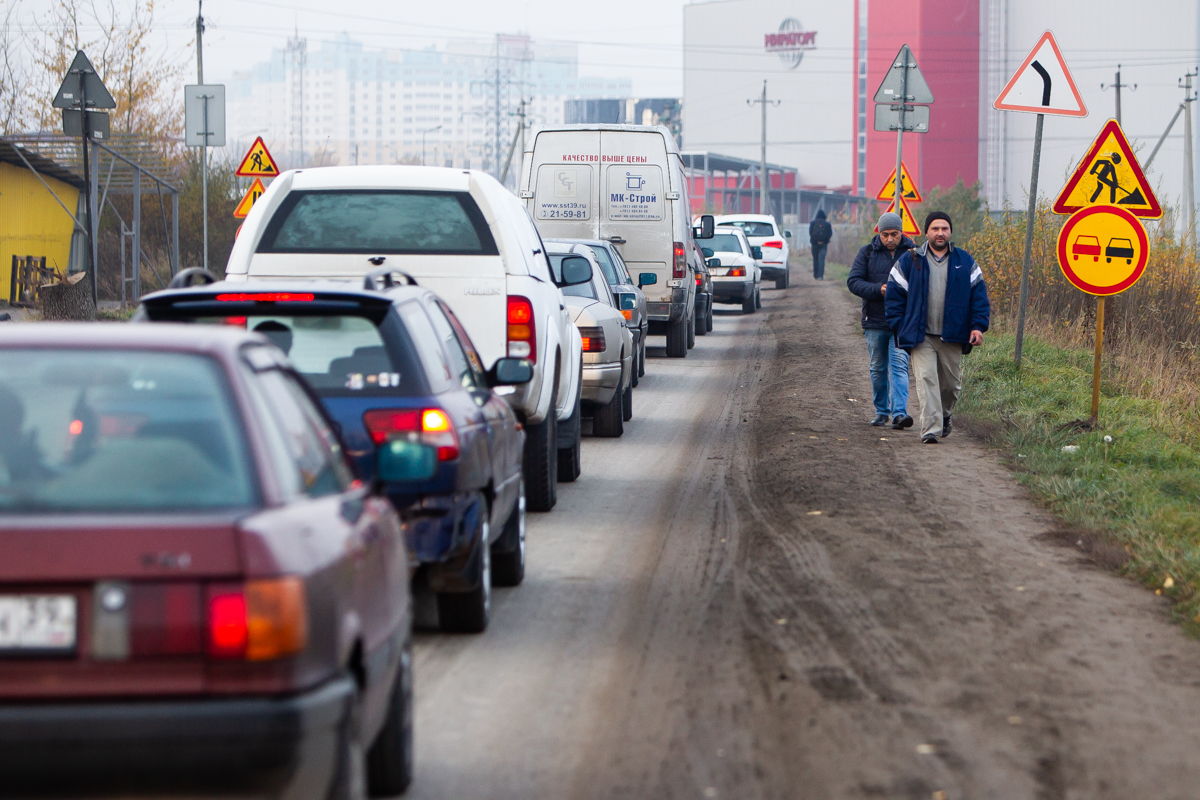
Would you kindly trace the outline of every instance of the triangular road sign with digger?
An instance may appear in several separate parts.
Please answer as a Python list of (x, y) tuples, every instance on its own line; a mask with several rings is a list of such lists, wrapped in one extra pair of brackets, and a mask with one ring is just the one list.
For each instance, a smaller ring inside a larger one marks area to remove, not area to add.
[[(921, 231), (916, 222), (911, 210), (908, 205), (903, 196), (900, 198), (900, 211), (896, 212), (896, 202), (893, 200), (888, 206), (885, 213), (890, 212), (899, 213), (903, 222), (902, 230), (903, 234), (911, 237), (920, 235)], [(878, 225), (875, 226), (875, 232), (878, 232)]]
[(244, 218), (247, 216), (254, 204), (265, 191), (265, 188), (260, 178), (256, 178), (251, 186), (241, 200), (233, 213), (234, 218)]
[(1084, 117), (1088, 115), (1087, 109), (1052, 33), (1047, 30), (1040, 39), (993, 103), (993, 107), (1000, 110), (1056, 115)]
[[(913, 203), (922, 203), (922, 198), (916, 185), (912, 179), (906, 165), (902, 161), (901, 168), (901, 176), (902, 194), (905, 201)], [(895, 169), (893, 168), (886, 181), (876, 196), (875, 200), (884, 201), (891, 201), (895, 193)]]
[(1109, 119), (1058, 196), (1053, 207), (1054, 213), (1071, 214), (1085, 207), (1097, 205), (1111, 205), (1125, 208), (1136, 216), (1146, 218), (1160, 218), (1163, 212), (1118, 122), (1114, 119)]
[(266, 177), (270, 178), (277, 177), (281, 172), (271, 156), (260, 135), (254, 142), (239, 166), (235, 174), (239, 176), (250, 177)]

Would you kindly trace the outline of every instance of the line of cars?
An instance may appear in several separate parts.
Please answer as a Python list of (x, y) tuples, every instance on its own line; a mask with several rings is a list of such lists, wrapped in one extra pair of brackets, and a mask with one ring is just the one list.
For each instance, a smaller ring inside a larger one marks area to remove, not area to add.
[[(216, 789), (277, 796), (354, 798), (403, 792), (412, 777), (411, 634), (415, 593), (432, 597), (443, 630), (480, 633), (489, 623), (493, 584), (515, 586), (525, 577), (525, 512), (553, 509), (559, 484), (580, 477), (582, 420), (590, 417), (593, 436), (620, 436), (633, 413), (633, 389), (645, 373), (647, 336), (666, 335), (668, 357), (685, 357), (732, 280), (701, 246), (716, 235), (712, 216), (691, 223), (679, 155), (663, 129), (604, 125), (584, 137), (598, 148), (590, 155), (569, 136), (563, 164), (621, 165), (611, 178), (629, 192), (622, 200), (587, 194), (582, 187), (610, 188), (606, 177), (548, 172), (551, 195), (589, 204), (594, 212), (564, 207), (592, 226), (547, 229), (534, 138), (519, 199), (483, 172), (415, 167), (320, 168), (283, 173), (256, 204), (241, 231), (221, 282), (197, 269), (182, 272), (173, 288), (147, 296), (128, 326), (30, 326), (0, 341), (0, 772), (19, 791)], [(622, 155), (606, 151), (611, 132)]]

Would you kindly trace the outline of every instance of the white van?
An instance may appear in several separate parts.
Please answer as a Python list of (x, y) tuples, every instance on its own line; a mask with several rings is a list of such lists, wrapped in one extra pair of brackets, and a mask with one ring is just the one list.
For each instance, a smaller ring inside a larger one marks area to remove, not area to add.
[(464, 324), (487, 369), (501, 356), (528, 358), (534, 362), (534, 379), (506, 397), (527, 430), (524, 472), (528, 509), (547, 512), (556, 502), (556, 480), (574, 480), (579, 474), (580, 401), (582, 358), (580, 335), (572, 322), (536, 228), (521, 202), (490, 175), (477, 171), (429, 167), (374, 165), (295, 170), (280, 174), (253, 207), (236, 240), (226, 267), (227, 281), (296, 278), (355, 280), (360, 285), (372, 271), (405, 273), (440, 296)]
[(667, 335), (667, 356), (686, 357), (689, 330), (694, 330), (695, 277), (689, 256), (693, 243), (688, 189), (677, 144), (665, 126), (587, 124), (540, 128), (530, 137), (524, 156), (520, 194), (543, 236), (558, 239), (600, 239), (613, 242), (646, 296), (650, 335)]

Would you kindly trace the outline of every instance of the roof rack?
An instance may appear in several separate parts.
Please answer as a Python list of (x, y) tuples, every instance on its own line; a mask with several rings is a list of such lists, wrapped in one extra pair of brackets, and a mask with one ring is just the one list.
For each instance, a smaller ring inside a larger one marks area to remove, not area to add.
[[(364, 278), (363, 289), (370, 291), (388, 290), (398, 285), (395, 281), (393, 276), (400, 276), (406, 280), (404, 285), (415, 286), (419, 285), (415, 278), (406, 272), (391, 267), (385, 267), (369, 272)], [(382, 286), (378, 285), (382, 281)]]

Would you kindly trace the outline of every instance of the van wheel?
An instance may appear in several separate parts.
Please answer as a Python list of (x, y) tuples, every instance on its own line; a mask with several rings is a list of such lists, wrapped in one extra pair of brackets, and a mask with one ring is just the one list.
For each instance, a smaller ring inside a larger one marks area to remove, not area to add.
[(464, 593), (438, 593), (437, 598), (439, 624), (442, 631), (460, 633), (483, 633), (489, 623), (492, 579), (491, 560), (490, 531), (487, 519), (487, 504), (479, 497), (479, 522), (476, 533), (475, 573), (478, 583), (475, 589)]
[(757, 308), (756, 295), (753, 291), (749, 296), (742, 301), (742, 310), (744, 314), (751, 314), (755, 312)]
[(623, 421), (627, 422), (631, 420), (633, 415), (633, 397), (632, 386), (628, 386), (622, 396), (622, 413)]
[(367, 755), (368, 785), (371, 796), (390, 797), (403, 793), (411, 782), (413, 771), (412, 695), (413, 689), (411, 639), (404, 646), (385, 722)]
[(666, 337), (667, 341), (666, 348), (667, 356), (673, 358), (684, 358), (687, 354), (687, 329), (691, 322), (686, 317), (673, 324), (668, 328)]
[(526, 501), (524, 484), (521, 480), (518, 498), (513, 510), (505, 524), (502, 533), (495, 546), (500, 552), (492, 553), (492, 576), (493, 584), (499, 586), (517, 586), (523, 581), (526, 558), (526, 530), (525, 523)]
[(526, 438), (523, 457), (523, 471), (527, 485), (529, 510), (539, 512), (548, 512), (555, 506), (557, 498), (557, 421), (556, 417), (557, 401), (557, 383), (556, 379), (546, 420), (534, 425), (526, 425)]
[(593, 435), (597, 437), (610, 438), (620, 437), (623, 433), (623, 407), (624, 387), (619, 385), (612, 398), (606, 405), (596, 407), (593, 416)]

